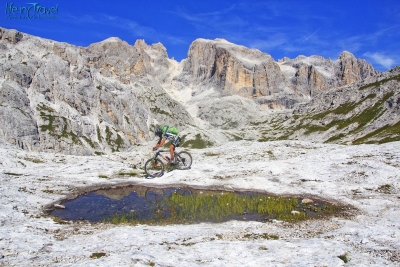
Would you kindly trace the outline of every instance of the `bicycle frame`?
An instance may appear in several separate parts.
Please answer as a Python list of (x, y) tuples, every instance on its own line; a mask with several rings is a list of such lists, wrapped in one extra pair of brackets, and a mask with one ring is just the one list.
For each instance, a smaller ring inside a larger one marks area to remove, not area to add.
[(168, 163), (170, 161), (165, 157), (160, 153), (169, 152), (169, 150), (165, 149), (161, 150), (159, 149), (154, 152), (156, 152), (154, 158), (155, 159), (159, 156), (166, 162)]

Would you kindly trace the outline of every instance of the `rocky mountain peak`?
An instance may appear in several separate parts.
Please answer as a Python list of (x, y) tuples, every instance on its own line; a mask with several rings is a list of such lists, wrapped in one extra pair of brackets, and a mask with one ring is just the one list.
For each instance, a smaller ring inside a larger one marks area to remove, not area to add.
[(108, 53), (106, 54), (113, 53), (112, 50), (119, 50), (121, 49), (128, 50), (130, 49), (130, 45), (125, 41), (124, 41), (119, 38), (115, 37), (111, 37), (102, 41), (95, 43), (92, 44), (87, 47), (88, 51), (95, 51), (103, 53)]
[(151, 49), (155, 50), (161, 53), (163, 56), (168, 57), (167, 50), (164, 46), (164, 45), (160, 43), (155, 43), (157, 44), (152, 44), (151, 47)]
[(338, 58), (338, 59), (343, 60), (345, 58), (354, 58), (355, 60), (355, 57), (351, 52), (347, 51), (342, 51)]
[(337, 61), (337, 74), (341, 82), (341, 85), (344, 85), (349, 84), (361, 79), (360, 71), (360, 67), (358, 64), (357, 60), (353, 54), (349, 52), (345, 51), (340, 54), (340, 55)]
[[(159, 52), (161, 57), (168, 58), (167, 51), (165, 47), (160, 43), (156, 43), (151, 45), (149, 45), (142, 39), (137, 39), (133, 47), (139, 51), (148, 51), (153, 50)], [(149, 53), (151, 53), (150, 51)]]
[(104, 43), (117, 42), (124, 42), (124, 41), (117, 37), (110, 37), (106, 39), (100, 42), (100, 43)]
[(190, 46), (187, 60), (184, 63), (183, 72), (191, 75), (193, 79), (207, 85), (213, 84), (215, 87), (220, 88), (221, 92), (228, 94), (235, 94), (247, 97), (269, 95), (272, 91), (276, 90), (284, 84), (284, 76), (279, 72), (279, 67), (274, 61), (271, 56), (256, 49), (250, 49), (243, 46), (236, 45), (224, 40), (219, 39), (213, 40), (197, 39)]
[[(217, 42), (228, 43), (234, 45), (234, 44), (230, 42), (223, 38), (217, 38), (213, 41)], [(203, 39), (201, 40), (208, 41), (210, 40)]]
[(333, 61), (322, 57), (314, 55), (309, 57), (303, 55), (299, 56), (292, 60), (286, 59), (285, 61), (281, 60), (278, 63), (282, 71), (293, 88), (303, 95), (312, 97), (319, 93), (336, 87), (350, 84), (373, 76), (377, 73), (369, 63), (361, 59), (356, 59), (352, 53), (345, 51), (340, 54), (337, 60)]
[(343, 51), (336, 62), (336, 74), (339, 79), (339, 85), (341, 86), (349, 84), (355, 82), (359, 81), (375, 75), (379, 72), (374, 71), (372, 65), (364, 60), (360, 59), (356, 59), (354, 55), (347, 51)]
[(0, 28), (0, 40), (8, 41), (9, 42), (13, 44), (15, 44), (23, 39), (23, 34), (22, 33), (15, 30), (7, 30), (3, 28)]
[(283, 58), (278, 60), (279, 63), (284, 62), (290, 61), (290, 58), (286, 57)]
[[(31, 150), (62, 151), (73, 154), (88, 154), (120, 151), (150, 139), (153, 128), (160, 123), (174, 124), (182, 129), (194, 125), (198, 134), (208, 131), (243, 127), (264, 121), (270, 116), (271, 109), (291, 109), (337, 87), (367, 79), (373, 80), (377, 73), (367, 61), (355, 58), (350, 52), (344, 52), (334, 61), (318, 56), (299, 56), (294, 59), (284, 58), (277, 62), (268, 54), (220, 39), (211, 40), (196, 39), (189, 48), (188, 57), (179, 63), (168, 58), (166, 48), (160, 43), (149, 45), (143, 40), (137, 40), (133, 46), (118, 38), (112, 37), (84, 48), (40, 38), (0, 28), (0, 134), (5, 140)], [(219, 138), (226, 141), (226, 136), (222, 133)]]
[(136, 41), (134, 45), (134, 47), (141, 49), (146, 49), (148, 46), (144, 39), (140, 39), (136, 40)]

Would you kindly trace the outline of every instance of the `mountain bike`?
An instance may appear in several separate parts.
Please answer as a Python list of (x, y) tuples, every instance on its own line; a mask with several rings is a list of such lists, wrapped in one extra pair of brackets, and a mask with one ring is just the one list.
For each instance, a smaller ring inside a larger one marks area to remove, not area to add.
[(162, 155), (162, 153), (166, 152), (170, 153), (168, 149), (162, 150), (158, 149), (155, 152), (155, 156), (147, 160), (145, 164), (144, 169), (146, 173), (149, 177), (159, 177), (163, 175), (165, 170), (165, 166), (164, 161), (179, 170), (183, 170), (190, 169), (192, 162), (192, 157), (190, 153), (185, 151), (175, 152), (174, 161), (172, 164), (167, 156)]

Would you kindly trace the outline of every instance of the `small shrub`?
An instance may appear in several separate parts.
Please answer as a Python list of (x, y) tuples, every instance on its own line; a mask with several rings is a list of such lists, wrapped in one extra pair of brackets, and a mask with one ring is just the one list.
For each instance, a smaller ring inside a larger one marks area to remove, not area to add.
[(269, 234), (265, 233), (262, 235), (262, 238), (270, 240), (278, 240), (279, 238), (279, 236), (273, 234)]
[(216, 156), (220, 156), (218, 155), (220, 154), (211, 152), (208, 152), (204, 153), (204, 156), (209, 156), (211, 157)]
[(24, 160), (33, 162), (34, 163), (43, 163), (45, 162), (39, 159), (31, 158), (27, 157), (25, 158), (24, 159)]
[(135, 213), (130, 213), (128, 214), (119, 214), (103, 219), (102, 223), (120, 224), (127, 224), (134, 225), (137, 223), (136, 219), (137, 217)]
[(53, 221), (58, 224), (67, 224), (70, 223), (66, 220), (62, 219), (58, 217), (53, 217)]
[(273, 160), (276, 159), (276, 158), (272, 151), (268, 150), (266, 153), (268, 154), (269, 158), (269, 159)]
[(12, 176), (22, 176), (22, 174), (20, 174), (9, 172), (5, 172), (4, 174)]
[(387, 184), (379, 186), (377, 190), (375, 191), (386, 194), (391, 194), (392, 188), (392, 186), (390, 184)]
[(119, 171), (118, 175), (123, 176), (138, 176), (138, 173), (133, 171), (123, 172), (125, 171)]
[(54, 194), (54, 190), (46, 189), (45, 190), (41, 190), (45, 193), (50, 194)]
[(102, 253), (92, 253), (92, 256), (91, 254), (90, 258), (95, 259), (96, 259), (106, 256), (106, 253), (100, 252)]
[(348, 257), (348, 253), (346, 253), (337, 257), (340, 258), (344, 263), (348, 263), (349, 261)]

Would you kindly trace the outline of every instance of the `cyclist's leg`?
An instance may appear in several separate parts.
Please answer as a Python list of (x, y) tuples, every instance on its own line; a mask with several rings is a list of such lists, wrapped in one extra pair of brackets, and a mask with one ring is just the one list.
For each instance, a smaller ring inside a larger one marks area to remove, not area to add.
[(169, 148), (170, 150), (171, 162), (175, 161), (174, 160), (175, 153), (174, 155), (174, 153), (175, 147), (173, 143), (171, 143)]

